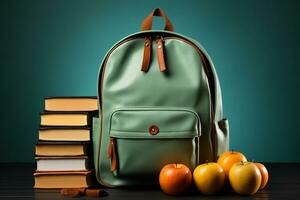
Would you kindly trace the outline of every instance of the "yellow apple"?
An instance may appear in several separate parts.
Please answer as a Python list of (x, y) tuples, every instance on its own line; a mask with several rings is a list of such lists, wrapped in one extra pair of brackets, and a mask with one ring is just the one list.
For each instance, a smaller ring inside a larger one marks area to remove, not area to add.
[(242, 162), (235, 163), (231, 168), (229, 174), (229, 178), (230, 184), (234, 191), (239, 194), (246, 195), (251, 195), (256, 193), (259, 189), (261, 185), (261, 181), (262, 177), (259, 168), (253, 163), (240, 161)]
[(196, 167), (193, 173), (193, 177), (196, 187), (204, 194), (214, 194), (218, 192), (223, 188), (225, 180), (225, 174), (223, 169), (219, 164), (211, 162), (212, 163), (208, 163), (202, 164)]

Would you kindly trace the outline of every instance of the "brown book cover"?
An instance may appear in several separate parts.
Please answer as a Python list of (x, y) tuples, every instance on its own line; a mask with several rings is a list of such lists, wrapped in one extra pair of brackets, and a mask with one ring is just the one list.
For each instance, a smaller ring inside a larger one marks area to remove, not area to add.
[(39, 138), (37, 138), (41, 141), (90, 141), (91, 139), (91, 128), (86, 126), (80, 126), (76, 127), (68, 126), (54, 126), (50, 127), (46, 126), (43, 126), (39, 128)]
[(60, 97), (46, 97), (44, 101), (45, 101), (45, 110), (48, 111), (94, 111), (98, 110), (98, 100), (96, 96), (64, 96)]
[(97, 111), (92, 112), (82, 111), (60, 111), (54, 112), (46, 111), (41, 113), (41, 121), (40, 125), (43, 126), (90, 126), (92, 122), (92, 117), (97, 115)]
[(50, 189), (69, 188), (86, 188), (91, 186), (92, 184), (92, 171), (76, 171), (68, 172), (64, 171), (48, 172), (44, 171), (46, 172), (35, 172), (34, 175), (35, 185), (34, 183), (34, 188), (45, 189)]
[(88, 142), (45, 142), (39, 141), (41, 142), (38, 142), (35, 148), (35, 155), (38, 156), (81, 156), (89, 154), (89, 148)]

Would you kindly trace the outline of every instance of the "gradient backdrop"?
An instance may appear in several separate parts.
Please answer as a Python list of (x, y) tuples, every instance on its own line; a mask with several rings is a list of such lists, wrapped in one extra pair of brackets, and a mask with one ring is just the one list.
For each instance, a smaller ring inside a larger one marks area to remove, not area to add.
[[(48, 0), (34, 0), (21, 1), (9, 0), (0, 2), (0, 38), (1, 58), (0, 62), (1, 120), (1, 140), (0, 151), (1, 162), (34, 162), (34, 145), (36, 141), (39, 122), (39, 112), (43, 110), (43, 98), (47, 96), (88, 95), (96, 95), (96, 89), (99, 64), (108, 49), (121, 38), (139, 30), (141, 21), (155, 7), (163, 8), (173, 23), (176, 31), (200, 41), (209, 53), (214, 61), (221, 83), (225, 116), (229, 119), (231, 131), (231, 148), (244, 152), (249, 159), (268, 162), (300, 162), (299, 99), (299, 67), (300, 1), (286, 1), (254, 0), (250, 1), (230, 0), (223, 1), (199, 0), (169, 0), (153, 1), (145, 0), (125, 1), (109, 0), (105, 1), (95, 0), (62, 0), (58, 1)], [(155, 20), (156, 29), (162, 27), (161, 21)]]

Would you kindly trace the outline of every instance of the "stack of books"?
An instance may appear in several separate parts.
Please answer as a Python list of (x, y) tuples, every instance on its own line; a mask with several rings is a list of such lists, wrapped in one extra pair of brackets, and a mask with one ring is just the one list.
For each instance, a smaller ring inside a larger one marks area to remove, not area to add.
[(50, 97), (45, 99), (45, 111), (41, 113), (41, 120), (37, 144), (35, 150), (37, 164), (37, 168), (34, 174), (35, 183), (34, 188), (85, 188), (91, 186), (93, 174), (90, 166), (91, 166), (92, 157), (91, 152), (92, 148), (91, 139), (92, 117), (96, 115), (98, 110), (98, 102), (96, 97)]

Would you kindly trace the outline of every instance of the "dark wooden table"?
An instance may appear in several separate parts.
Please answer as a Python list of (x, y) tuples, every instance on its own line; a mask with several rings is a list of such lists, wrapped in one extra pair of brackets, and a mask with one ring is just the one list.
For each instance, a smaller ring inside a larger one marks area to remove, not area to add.
[[(205, 199), (278, 199), (282, 200), (289, 199), (300, 199), (300, 163), (296, 164), (284, 164), (274, 163), (272, 164), (266, 164), (270, 175), (270, 179), (267, 187), (263, 190), (252, 196), (242, 196), (229, 192), (213, 196), (206, 196), (199, 194), (196, 190), (192, 190), (188, 195), (177, 197), (167, 196), (158, 189), (132, 189), (128, 190), (122, 189), (106, 189), (108, 196), (101, 198), (107, 200), (114, 199), (127, 200), (131, 200), (144, 199), (142, 200), (153, 199), (165, 200), (174, 199), (198, 199), (196, 200)], [(35, 164), (3, 163), (0, 166), (0, 199), (39, 199), (43, 200), (64, 199), (73, 199), (75, 198), (61, 197), (58, 190), (36, 190), (32, 189), (33, 181), (32, 173), (35, 167)], [(79, 197), (74, 199), (97, 199), (95, 198)]]

